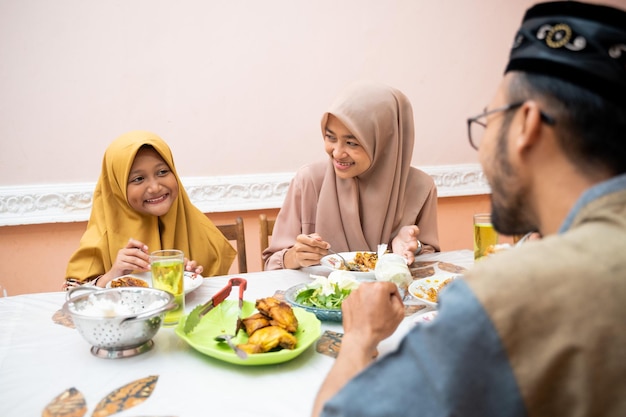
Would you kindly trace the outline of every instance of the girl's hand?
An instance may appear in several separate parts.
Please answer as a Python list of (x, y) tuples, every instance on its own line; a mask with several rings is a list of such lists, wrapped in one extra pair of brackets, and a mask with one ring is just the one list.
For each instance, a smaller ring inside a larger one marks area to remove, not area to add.
[(415, 259), (415, 253), (420, 245), (418, 243), (419, 228), (415, 225), (410, 225), (406, 226), (403, 226), (398, 233), (392, 240), (392, 248), (393, 252), (402, 256), (407, 259), (408, 265), (411, 265)]
[(201, 275), (203, 271), (203, 267), (202, 265), (198, 265), (196, 261), (194, 260), (189, 260), (186, 258), (184, 258), (184, 267), (185, 271), (193, 272), (195, 274), (194, 279), (196, 275)]
[(71, 288), (80, 286), (82, 285), (81, 281), (75, 279), (69, 278), (71, 279), (66, 279), (62, 287), (62, 290), (67, 291), (69, 291)]
[(131, 238), (125, 247), (119, 250), (115, 261), (111, 269), (98, 280), (97, 285), (103, 288), (110, 281), (115, 278), (131, 273), (136, 270), (141, 271), (150, 271), (150, 266), (148, 246), (139, 241)]
[(324, 241), (316, 232), (312, 234), (308, 235), (301, 234), (297, 236), (295, 244), (284, 254), (284, 268), (289, 269), (298, 269), (300, 268), (319, 264), (322, 257), (326, 256), (330, 247), (330, 244)]

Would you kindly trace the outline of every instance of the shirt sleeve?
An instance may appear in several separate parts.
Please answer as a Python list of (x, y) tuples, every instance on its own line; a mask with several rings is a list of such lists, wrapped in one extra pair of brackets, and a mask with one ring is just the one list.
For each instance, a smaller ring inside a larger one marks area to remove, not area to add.
[(403, 340), (397, 350), (381, 358), (359, 374), (325, 404), (322, 415), (326, 417), (337, 416), (467, 416), (471, 417), (500, 416), (526, 416), (526, 411), (513, 373), (499, 337), (486, 313), (463, 279), (458, 279), (442, 292), (439, 314), (433, 322), (417, 324)]

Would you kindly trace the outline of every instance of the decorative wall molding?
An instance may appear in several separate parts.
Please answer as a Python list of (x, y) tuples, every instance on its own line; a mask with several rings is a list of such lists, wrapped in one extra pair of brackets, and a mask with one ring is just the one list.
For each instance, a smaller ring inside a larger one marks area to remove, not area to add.
[[(87, 221), (90, 215), (92, 195), (95, 183), (59, 184), (8, 186), (0, 187), (0, 226)], [(255, 210), (279, 208), (282, 204), (293, 173), (264, 174), (206, 177), (183, 177), (181, 180), (193, 203), (205, 213)], [(463, 196), (485, 194), (491, 192), (478, 164), (419, 167), (432, 176), (438, 188), (439, 197)]]

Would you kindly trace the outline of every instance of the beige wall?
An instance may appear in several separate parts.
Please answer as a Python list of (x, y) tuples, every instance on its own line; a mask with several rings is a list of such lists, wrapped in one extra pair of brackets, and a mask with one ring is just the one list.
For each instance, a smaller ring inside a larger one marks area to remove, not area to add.
[(371, 79), (387, 83), (404, 91), (413, 103), (418, 137), (413, 163), (417, 166), (476, 162), (475, 152), (467, 145), (465, 119), (481, 110), (491, 97), (503, 69), (507, 53), (523, 11), (533, 0), (432, 1), (428, 0), (258, 1), (152, 0), (114, 1), (90, 0), (3, 0), (0, 4), (0, 185), (67, 183), (95, 181), (99, 175), (102, 154), (112, 139), (129, 130), (144, 129), (158, 133), (171, 145), (181, 177), (290, 172), (314, 158), (323, 158), (319, 122), (322, 114), (343, 87), (356, 79)]
[[(9, 226), (0, 228), (0, 263), (2, 270), (0, 277), (0, 285), (4, 287), (9, 295), (59, 290), (64, 278), (65, 268), (70, 256), (76, 249), (80, 238), (86, 227), (86, 222), (64, 223), (18, 226)], [(472, 213), (489, 211), (489, 196), (474, 196), (439, 198), (439, 221), (440, 237), (443, 250), (472, 249)], [(249, 272), (261, 270), (259, 239), (258, 216), (262, 211), (270, 217), (275, 217), (277, 210), (256, 211), (210, 214), (210, 218), (217, 224), (230, 222), (237, 216), (243, 216), (246, 229), (246, 247)], [(237, 272), (235, 261), (231, 270), (232, 274)]]

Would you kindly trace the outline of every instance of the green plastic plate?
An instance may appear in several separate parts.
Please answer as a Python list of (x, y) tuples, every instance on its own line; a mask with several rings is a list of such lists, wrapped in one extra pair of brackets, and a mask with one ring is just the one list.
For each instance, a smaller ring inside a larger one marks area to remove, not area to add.
[[(238, 302), (234, 300), (225, 300), (203, 317), (200, 322), (190, 334), (185, 334), (183, 329), (187, 316), (180, 320), (175, 330), (176, 334), (196, 350), (208, 356), (231, 363), (241, 365), (265, 365), (286, 362), (298, 356), (316, 341), (321, 336), (321, 323), (314, 314), (299, 308), (292, 308), (298, 321), (299, 325), (295, 335), (297, 339), (297, 344), (294, 350), (284, 349), (278, 351), (248, 355), (247, 359), (240, 359), (226, 343), (221, 343), (214, 340), (217, 335), (224, 334), (233, 334), (235, 329), (238, 315)], [(256, 312), (254, 302), (244, 301), (242, 317), (247, 317)], [(236, 344), (245, 343), (249, 337), (242, 329), (232, 341)]]

